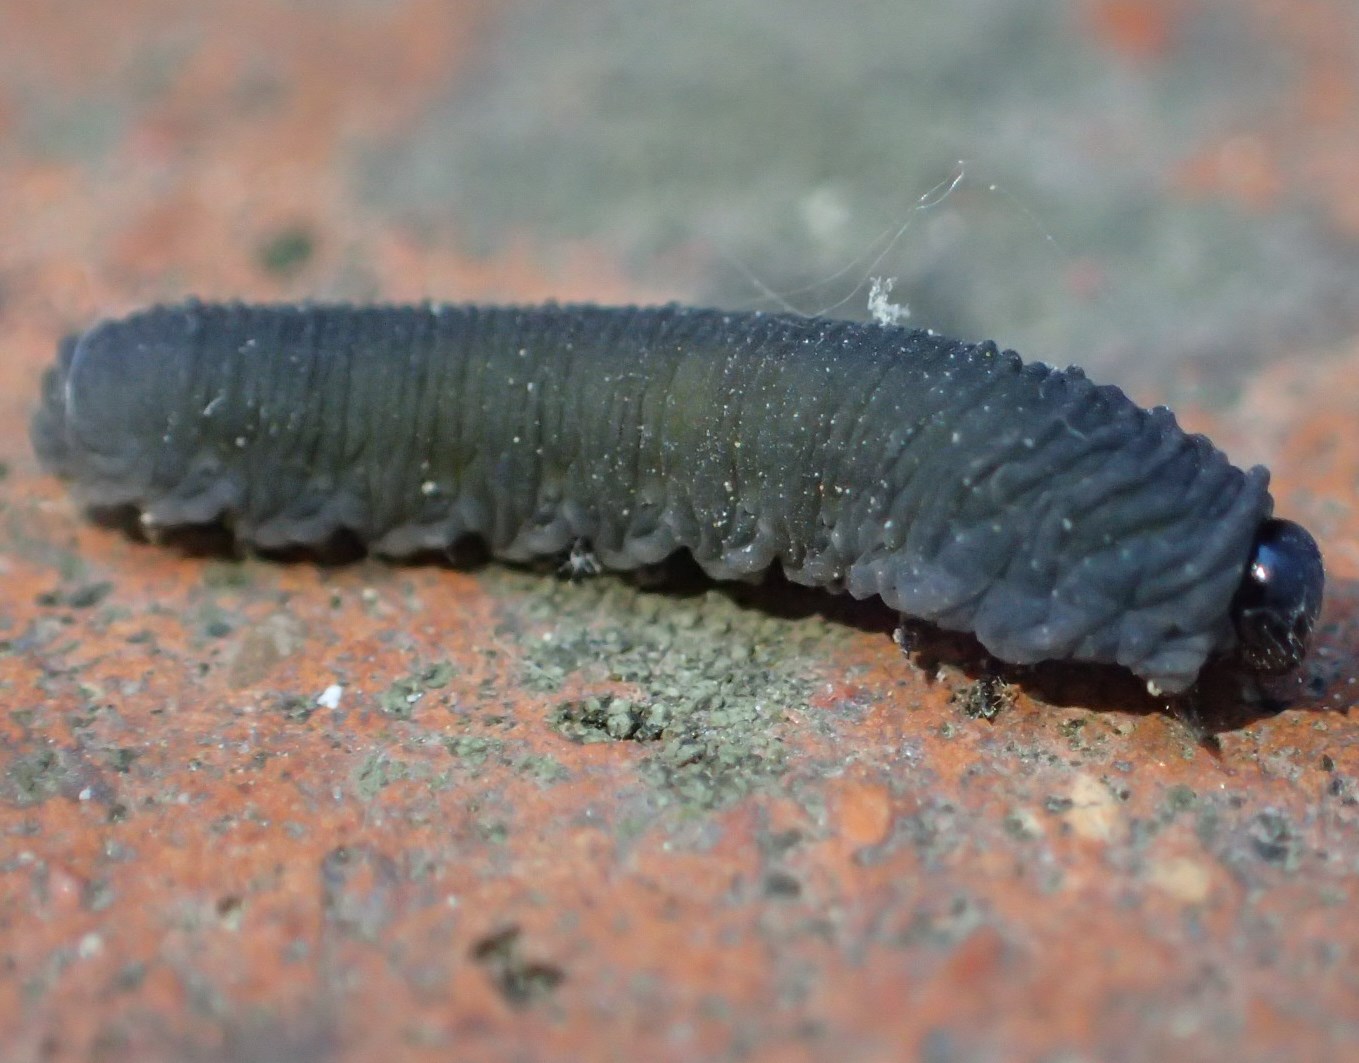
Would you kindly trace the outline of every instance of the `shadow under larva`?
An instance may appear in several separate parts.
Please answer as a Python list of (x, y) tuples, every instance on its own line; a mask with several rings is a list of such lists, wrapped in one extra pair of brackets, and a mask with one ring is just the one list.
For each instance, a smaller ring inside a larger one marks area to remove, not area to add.
[(1118, 663), (1164, 693), (1188, 689), (1210, 658), (1229, 657), (1249, 673), (1284, 673), (1300, 663), (1322, 602), (1323, 567), (1314, 539), (1298, 524), (1273, 518), (1266, 469), (1237, 469), (1205, 437), (1184, 432), (1166, 408), (1141, 409), (1115, 387), (1094, 385), (1079, 371), (1023, 362), (1015, 353), (891, 325), (680, 307), (239, 305), (186, 302), (100, 323), (62, 343), (31, 427), (36, 453), (90, 507), (135, 506), (151, 528), (226, 522), (239, 539), (265, 550), (319, 544), (348, 533), (377, 554), (406, 557), (477, 536), (495, 557), (517, 562), (560, 554), (581, 543), (604, 569), (635, 570), (687, 550), (712, 579), (755, 579), (776, 563), (793, 582), (882, 600), (902, 614), (973, 635), (998, 659), (1021, 664), (1053, 659)]

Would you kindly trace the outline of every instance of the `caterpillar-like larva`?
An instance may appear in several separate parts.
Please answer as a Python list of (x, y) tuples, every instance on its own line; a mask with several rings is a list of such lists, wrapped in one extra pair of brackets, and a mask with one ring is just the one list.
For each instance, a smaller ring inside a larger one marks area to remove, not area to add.
[(558, 554), (583, 540), (606, 569), (634, 569), (686, 549), (713, 579), (753, 578), (777, 562), (792, 581), (863, 597), (877, 595), (901, 613), (974, 634), (993, 655), (1014, 663), (1070, 658), (1122, 664), (1165, 693), (1189, 687), (1210, 655), (1232, 655), (1253, 672), (1284, 672), (1299, 664), (1322, 601), (1323, 569), (1317, 545), (1301, 526), (1273, 518), (1265, 468), (1237, 469), (1203, 436), (1185, 433), (1167, 408), (1141, 409), (1119, 390), (996, 349), (897, 326), (681, 307), (220, 305), (186, 302), (100, 323), (63, 343), (31, 428), (37, 454), (91, 506), (137, 506), (154, 527), (226, 521), (240, 539), (262, 548), (319, 543), (346, 528), (379, 554), (408, 555), (477, 535), (502, 559)]

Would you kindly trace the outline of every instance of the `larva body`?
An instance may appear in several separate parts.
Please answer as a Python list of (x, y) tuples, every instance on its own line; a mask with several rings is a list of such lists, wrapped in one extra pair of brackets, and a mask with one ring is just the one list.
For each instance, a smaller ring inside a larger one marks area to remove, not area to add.
[[(403, 556), (479, 535), (497, 556), (516, 561), (559, 552), (584, 539), (605, 568), (632, 569), (686, 548), (715, 579), (756, 577), (776, 561), (797, 582), (881, 599), (902, 613), (975, 634), (994, 655), (1015, 663), (1065, 658), (1120, 663), (1167, 692), (1188, 687), (1208, 657), (1252, 640), (1237, 614), (1264, 528), (1275, 528), (1265, 469), (1238, 470), (1203, 437), (1184, 433), (1167, 409), (1141, 410), (1119, 390), (1000, 351), (895, 326), (682, 308), (243, 306), (188, 303), (102, 323), (64, 344), (32, 428), (44, 464), (75, 482), (79, 498), (94, 506), (136, 505), (155, 526), (228, 520), (240, 538), (264, 548), (317, 543), (347, 528), (377, 552)], [(1282, 552), (1305, 586), (1287, 599), (1291, 663), (1296, 664), (1320, 601), (1321, 561), (1309, 539)]]

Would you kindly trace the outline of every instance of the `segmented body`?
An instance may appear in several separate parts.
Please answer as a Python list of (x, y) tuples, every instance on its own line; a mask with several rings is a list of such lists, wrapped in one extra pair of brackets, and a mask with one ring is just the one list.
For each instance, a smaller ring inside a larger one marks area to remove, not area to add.
[(1265, 469), (1239, 470), (1203, 437), (1183, 432), (1167, 409), (1142, 410), (1118, 390), (996, 349), (895, 326), (682, 308), (412, 306), (396, 307), (204, 305), (190, 302), (100, 324), (67, 344), (50, 376), (33, 432), (39, 454), (93, 505), (137, 505), (159, 526), (228, 519), (240, 538), (263, 547), (315, 543), (348, 528), (376, 551), (399, 556), (479, 535), (496, 555), (513, 561), (560, 552), (585, 539), (605, 568), (634, 569), (685, 548), (714, 579), (756, 577), (776, 561), (793, 581), (883, 600), (903, 613), (976, 634), (989, 651), (1010, 662), (1070, 658), (1121, 663), (1169, 692), (1191, 684), (1207, 656), (1233, 647), (1230, 607), (1271, 502)]

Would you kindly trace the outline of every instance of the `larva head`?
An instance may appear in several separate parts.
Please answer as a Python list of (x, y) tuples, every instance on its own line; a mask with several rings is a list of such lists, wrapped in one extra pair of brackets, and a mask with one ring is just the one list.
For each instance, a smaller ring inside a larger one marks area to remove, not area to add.
[(1231, 606), (1231, 613), (1238, 639), (1238, 655), (1250, 669), (1263, 674), (1282, 674), (1300, 664), (1322, 603), (1324, 572), (1320, 550), (1311, 535), (1301, 526), (1288, 520), (1268, 519), (1258, 528), (1245, 574)]

